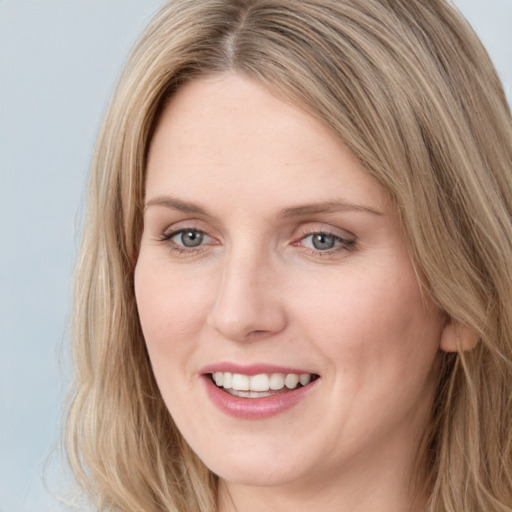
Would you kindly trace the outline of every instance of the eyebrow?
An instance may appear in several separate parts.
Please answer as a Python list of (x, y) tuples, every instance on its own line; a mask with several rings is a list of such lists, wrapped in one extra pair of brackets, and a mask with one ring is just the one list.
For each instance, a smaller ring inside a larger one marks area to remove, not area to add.
[(185, 213), (192, 213), (206, 216), (210, 216), (208, 212), (203, 208), (193, 203), (185, 201), (180, 200), (171, 196), (156, 196), (145, 203), (144, 210), (146, 210), (151, 206), (163, 206), (168, 208), (175, 209), (181, 211)]
[[(319, 214), (334, 213), (340, 211), (358, 211), (380, 216), (384, 213), (371, 207), (338, 200), (330, 201), (285, 208), (279, 211), (278, 218), (288, 218)], [(162, 206), (181, 211), (185, 213), (189, 213), (212, 217), (206, 209), (194, 203), (181, 200), (171, 196), (164, 195), (155, 197), (146, 202), (144, 209), (145, 210), (151, 206)]]
[(286, 218), (316, 214), (331, 213), (342, 211), (357, 211), (369, 213), (380, 216), (384, 213), (369, 206), (356, 204), (344, 201), (334, 200), (335, 201), (330, 201), (305, 205), (294, 207), (286, 208), (280, 211), (279, 217)]

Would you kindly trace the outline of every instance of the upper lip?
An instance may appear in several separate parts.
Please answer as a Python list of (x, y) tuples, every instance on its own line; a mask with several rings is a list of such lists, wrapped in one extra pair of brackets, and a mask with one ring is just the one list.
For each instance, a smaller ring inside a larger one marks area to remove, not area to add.
[(315, 372), (302, 368), (281, 366), (272, 364), (262, 363), (243, 365), (230, 362), (221, 362), (208, 365), (199, 370), (201, 374), (212, 374), (216, 372), (227, 372), (251, 376), (261, 374), (271, 374), (275, 373), (290, 374), (309, 374), (316, 375)]

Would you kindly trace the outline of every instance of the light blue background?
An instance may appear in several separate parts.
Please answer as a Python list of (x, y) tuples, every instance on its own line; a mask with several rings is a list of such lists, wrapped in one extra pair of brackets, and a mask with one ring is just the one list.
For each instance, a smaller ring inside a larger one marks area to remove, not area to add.
[[(71, 301), (71, 276), (83, 204), (83, 190), (96, 134), (110, 94), (125, 57), (140, 31), (163, 1), (158, 0), (0, 0), (0, 418), (0, 512), (42, 512), (59, 510), (60, 506), (45, 492), (41, 480), (43, 463), (59, 436), (61, 403), (70, 370), (66, 352), (59, 366), (61, 343), (66, 344)], [(502, 77), (510, 101), (512, 97), (512, 0), (460, 0), (455, 3), (461, 8), (484, 41)], [(56, 490), (66, 480), (55, 457), (48, 461), (49, 485)]]

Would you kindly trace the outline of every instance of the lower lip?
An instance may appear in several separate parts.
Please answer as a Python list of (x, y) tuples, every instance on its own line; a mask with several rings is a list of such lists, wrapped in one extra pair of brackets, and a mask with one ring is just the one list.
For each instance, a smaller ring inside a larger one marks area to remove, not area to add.
[(211, 401), (223, 412), (233, 417), (247, 419), (265, 419), (279, 414), (291, 408), (304, 399), (315, 386), (318, 381), (317, 379), (306, 386), (298, 388), (294, 390), (266, 397), (258, 398), (245, 398), (232, 395), (215, 385), (208, 374), (204, 378), (207, 393)]

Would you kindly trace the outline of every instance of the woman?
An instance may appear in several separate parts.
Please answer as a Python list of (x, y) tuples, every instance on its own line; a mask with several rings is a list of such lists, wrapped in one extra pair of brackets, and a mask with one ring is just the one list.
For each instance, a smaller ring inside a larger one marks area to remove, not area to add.
[(512, 510), (512, 179), (512, 123), (501, 86), (482, 46), (459, 14), (442, 0), (308, 0), (182, 0), (165, 6), (150, 25), (132, 55), (115, 93), (100, 136), (90, 183), (89, 209), (76, 286), (75, 333), (76, 384), (68, 418), (68, 453), (78, 479), (99, 510), (145, 511), (364, 510), (479, 512)]

